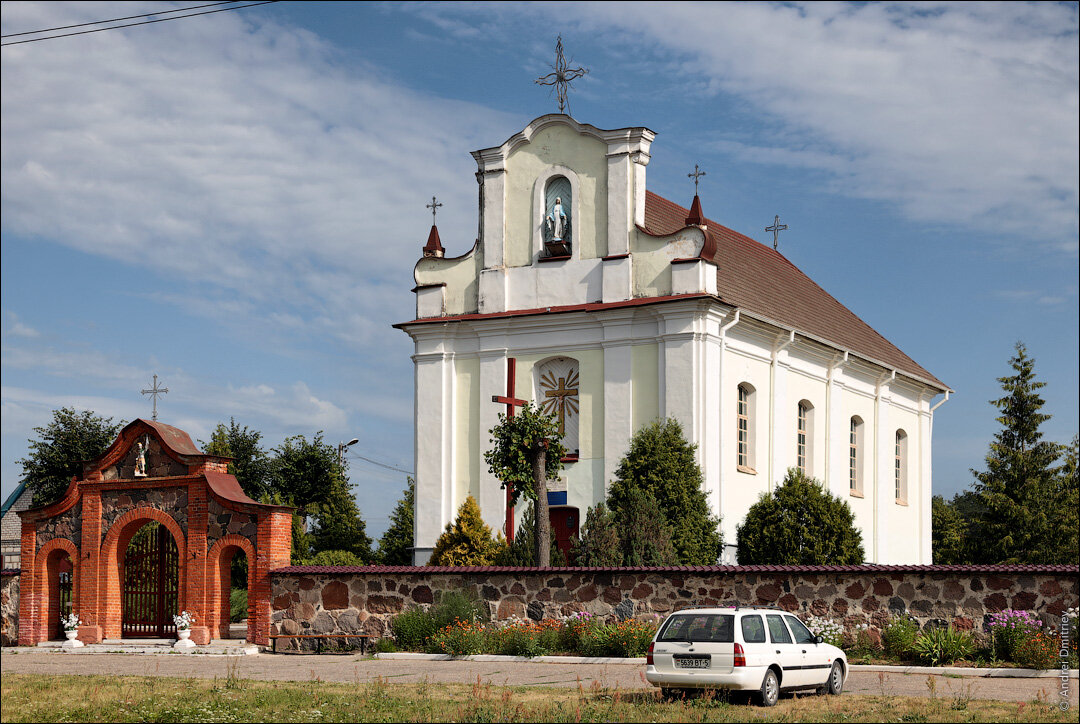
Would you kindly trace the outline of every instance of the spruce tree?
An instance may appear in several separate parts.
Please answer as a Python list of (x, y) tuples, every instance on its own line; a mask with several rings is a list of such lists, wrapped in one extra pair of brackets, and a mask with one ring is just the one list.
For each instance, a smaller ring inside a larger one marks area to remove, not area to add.
[(616, 528), (620, 531), (620, 545), (624, 565), (633, 567), (678, 565), (680, 560), (672, 542), (672, 533), (656, 499), (649, 490), (634, 487), (627, 490), (615, 515)]
[(1044, 401), (1037, 391), (1046, 385), (1035, 379), (1034, 359), (1028, 356), (1023, 343), (1016, 343), (1016, 354), (1009, 362), (1015, 374), (998, 379), (1005, 395), (990, 402), (1001, 412), (997, 419), (1002, 427), (995, 435), (987, 455), (985, 471), (971, 470), (976, 479), (974, 489), (982, 508), (981, 514), (971, 522), (973, 563), (1009, 564), (1061, 562), (1057, 538), (1063, 531), (1056, 530), (1057, 513), (1054, 509), (1061, 485), (1060, 472), (1055, 464), (1063, 452), (1060, 445), (1044, 439), (1039, 427), (1051, 417), (1041, 411)]
[(391, 523), (379, 541), (376, 559), (381, 565), (412, 565), (412, 550), (414, 542), (415, 481), (410, 475), (406, 488), (391, 514)]
[(717, 563), (723, 547), (718, 518), (712, 515), (705, 495), (701, 470), (695, 459), (696, 446), (688, 443), (678, 420), (668, 419), (655, 421), (639, 430), (630, 441), (630, 447), (616, 471), (608, 496), (608, 507), (617, 514), (627, 505), (634, 489), (649, 493), (656, 501), (671, 536), (678, 563), (690, 565), (709, 565)]
[(622, 565), (623, 560), (621, 544), (616, 523), (613, 514), (601, 502), (587, 510), (586, 519), (579, 538), (574, 545), (571, 556), (573, 565), (584, 567), (605, 567)]
[(790, 468), (780, 486), (771, 492), (763, 493), (755, 504), (751, 506), (742, 524), (737, 527), (738, 563), (744, 565), (848, 565), (861, 564), (865, 558), (860, 532), (854, 525), (854, 515), (848, 503), (827, 491), (822, 484), (796, 468)]
[(954, 505), (947, 501), (940, 494), (932, 497), (932, 559), (934, 564), (941, 565), (965, 563), (965, 526), (964, 521)]
[[(519, 567), (532, 567), (538, 565), (536, 555), (537, 551), (535, 538), (536, 534), (536, 523), (535, 506), (532, 501), (527, 501), (522, 511), (520, 523), (517, 527), (517, 533), (513, 541), (502, 548), (495, 557), (493, 565)], [(550, 566), (560, 566), (565, 564), (565, 560), (553, 537), (549, 544)], [(496, 540), (502, 540), (501, 531)]]
[(447, 525), (443, 533), (438, 539), (428, 564), (434, 566), (480, 566), (493, 564), (495, 557), (505, 544), (492, 538), (492, 529), (483, 522), (479, 506), (475, 499), (470, 494), (459, 508), (455, 520)]

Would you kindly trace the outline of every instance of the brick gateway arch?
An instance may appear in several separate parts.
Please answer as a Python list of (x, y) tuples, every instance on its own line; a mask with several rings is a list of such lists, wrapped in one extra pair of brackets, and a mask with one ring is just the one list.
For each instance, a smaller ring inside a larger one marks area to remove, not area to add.
[[(197, 645), (229, 636), (230, 562), (239, 551), (246, 555), (248, 564), (248, 641), (267, 646), (270, 629), (270, 570), (290, 564), (292, 508), (258, 503), (245, 495), (234, 476), (227, 473), (228, 458), (202, 454), (185, 431), (165, 424), (139, 419), (127, 425), (100, 459), (84, 464), (82, 477), (73, 479), (62, 499), (48, 506), (22, 511), (19, 645), (31, 645), (57, 637), (60, 609), (58, 573), (66, 556), (73, 566), (71, 608), (83, 622), (77, 638), (87, 644), (123, 637), (125, 606), (132, 607), (133, 595), (125, 596), (125, 572), (127, 547), (137, 532), (150, 522), (158, 522), (157, 545), (168, 545), (169, 609), (186, 610), (197, 616), (191, 637)], [(166, 596), (166, 590), (150, 588), (141, 593), (145, 596)], [(128, 588), (138, 576), (129, 575)]]

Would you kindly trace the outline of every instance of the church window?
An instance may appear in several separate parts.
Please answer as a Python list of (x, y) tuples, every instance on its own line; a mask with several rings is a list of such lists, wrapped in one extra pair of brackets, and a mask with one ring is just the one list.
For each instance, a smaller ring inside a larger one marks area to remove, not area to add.
[(537, 366), (537, 404), (542, 411), (554, 417), (563, 436), (562, 443), (568, 455), (576, 457), (579, 453), (580, 403), (580, 388), (579, 366), (577, 360), (567, 357), (554, 357)]
[(862, 496), (862, 455), (863, 421), (857, 416), (853, 416), (850, 421), (849, 446), (849, 484), (851, 493)]
[(796, 465), (798, 469), (808, 476), (812, 474), (812, 465), (813, 449), (812, 445), (813, 405), (805, 400), (799, 401), (797, 414)]
[(572, 203), (572, 188), (569, 180), (564, 176), (555, 176), (548, 181), (545, 191), (544, 220), (543, 218), (545, 251), (547, 256), (570, 256), (572, 249), (573, 222)]
[(737, 450), (737, 468), (745, 472), (754, 472), (754, 405), (755, 399), (754, 388), (746, 383), (738, 385), (737, 422), (738, 445)]
[(907, 434), (902, 430), (897, 430), (895, 436), (894, 470), (895, 472), (895, 498), (897, 503), (907, 503)]

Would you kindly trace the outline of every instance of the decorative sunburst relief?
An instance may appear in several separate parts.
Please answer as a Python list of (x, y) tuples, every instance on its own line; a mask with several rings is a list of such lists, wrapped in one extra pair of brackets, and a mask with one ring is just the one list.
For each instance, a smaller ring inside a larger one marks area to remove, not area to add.
[(555, 417), (558, 422), (559, 431), (563, 436), (563, 444), (569, 452), (576, 453), (578, 449), (578, 435), (580, 411), (578, 362), (570, 358), (561, 357), (549, 360), (540, 366), (538, 381), (538, 405), (542, 411)]

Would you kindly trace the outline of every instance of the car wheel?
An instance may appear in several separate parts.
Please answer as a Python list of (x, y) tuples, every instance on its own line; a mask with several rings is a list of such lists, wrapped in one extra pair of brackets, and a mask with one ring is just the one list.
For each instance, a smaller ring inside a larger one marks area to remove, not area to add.
[(662, 687), (660, 690), (662, 700), (669, 701), (674, 701), (683, 698), (684, 694), (683, 690), (676, 688), (672, 688)]
[(770, 669), (766, 672), (759, 693), (762, 706), (769, 707), (775, 706), (779, 697), (779, 686), (778, 679), (774, 670)]
[(842, 664), (838, 661), (834, 661), (830, 671), (829, 677), (824, 688), (824, 693), (832, 695), (838, 695), (841, 693), (844, 681), (844, 673)]

